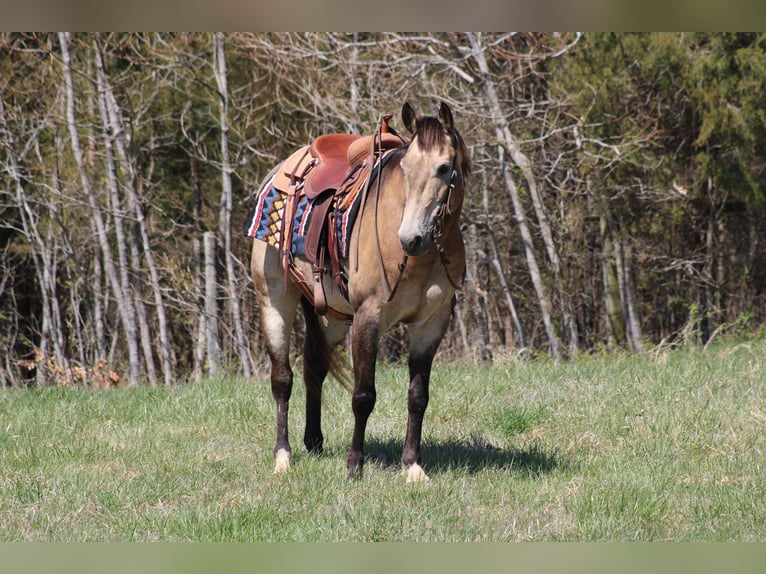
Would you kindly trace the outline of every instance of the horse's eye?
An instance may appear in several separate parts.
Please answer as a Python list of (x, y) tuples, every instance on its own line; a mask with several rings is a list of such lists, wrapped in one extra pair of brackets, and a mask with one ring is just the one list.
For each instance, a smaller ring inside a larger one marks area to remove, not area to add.
[(451, 167), (450, 165), (445, 163), (446, 164), (442, 164), (437, 168), (437, 172), (436, 172), (438, 176), (444, 176), (448, 175), (449, 172)]

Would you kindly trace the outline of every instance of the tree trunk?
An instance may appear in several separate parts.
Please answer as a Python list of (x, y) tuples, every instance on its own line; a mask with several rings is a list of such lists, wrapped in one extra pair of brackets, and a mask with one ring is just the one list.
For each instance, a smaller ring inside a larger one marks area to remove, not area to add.
[(461, 305), (456, 305), (454, 309), (455, 318), (458, 328), (460, 335), (463, 351), (464, 356), (470, 356), (471, 350), (468, 341), (468, 337), (464, 319), (463, 320), (463, 315)]
[(637, 299), (635, 288), (634, 268), (632, 262), (632, 246), (627, 241), (623, 250), (623, 270), (625, 287), (624, 292), (628, 321), (627, 325), (628, 327), (629, 340), (632, 350), (639, 353), (643, 352), (642, 333), (640, 323), (640, 318), (638, 314)]
[(205, 270), (205, 308), (207, 333), (206, 331), (208, 363), (208, 375), (213, 376), (217, 373), (219, 361), (217, 285), (216, 276), (216, 242), (215, 233), (207, 231), (204, 236)]
[(707, 200), (709, 204), (707, 211), (707, 224), (705, 232), (705, 258), (702, 272), (703, 290), (703, 304), (701, 310), (701, 335), (703, 343), (707, 343), (715, 332), (721, 320), (721, 296), (720, 292), (721, 278), (718, 274), (719, 269), (716, 263), (717, 251), (720, 247), (720, 241), (716, 234), (718, 228), (724, 201), (716, 197), (715, 187), (711, 177), (707, 181)]
[(151, 343), (151, 336), (144, 307), (140, 297), (140, 286), (133, 285), (140, 275), (140, 265), (137, 260), (139, 255), (130, 247), (130, 241), (125, 230), (126, 213), (120, 193), (121, 183), (118, 179), (114, 150), (115, 131), (109, 120), (106, 102), (106, 88), (104, 80), (103, 64), (100, 52), (97, 45), (94, 49), (97, 69), (98, 107), (102, 123), (102, 133), (104, 144), (104, 155), (106, 162), (107, 185), (110, 194), (119, 265), (121, 288), (126, 297), (132, 299), (132, 303), (138, 330), (140, 343), (143, 352), (145, 369), (150, 385), (155, 386), (157, 378)]
[(620, 287), (617, 272), (617, 264), (614, 245), (609, 228), (607, 216), (602, 213), (600, 217), (600, 224), (602, 248), (604, 290), (608, 337), (610, 345), (624, 347), (626, 343), (626, 335), (625, 316), (623, 312), (622, 301), (620, 295)]
[(476, 316), (479, 335), (479, 358), (482, 363), (491, 363), (493, 359), (490, 336), (490, 321), (487, 303), (487, 297), (489, 289), (489, 267), (485, 257), (477, 261), (474, 280), (476, 287), (477, 309)]
[[(473, 247), (467, 250), (466, 271), (466, 283), (473, 286), (472, 294), (475, 299), (475, 303), (473, 307), (473, 315), (478, 336), (473, 338), (474, 346), (479, 348), (472, 349), (472, 356), (476, 356), (477, 349), (479, 360), (485, 364), (493, 360), (491, 344), (490, 325), (487, 296), (489, 289), (489, 271), (487, 262), (483, 252), (478, 246), (481, 236), (477, 230), (485, 226), (470, 225), (466, 238), (467, 244)], [(486, 185), (482, 185), (483, 222), (487, 221), (488, 215)]]
[(107, 360), (107, 350), (105, 329), (104, 325), (105, 317), (105, 309), (103, 287), (103, 268), (101, 258), (97, 256), (93, 260), (94, 277), (91, 283), (93, 291), (93, 306), (96, 352), (96, 363), (100, 360)]
[(545, 329), (549, 342), (551, 355), (556, 359), (562, 358), (560, 342), (552, 318), (552, 306), (544, 285), (534, 250), (533, 241), (527, 222), (525, 211), (517, 189), (506, 164), (503, 150), (500, 146), (499, 151), (499, 160), (508, 191), (511, 197), (523, 244), (530, 276), (537, 296)]
[[(128, 195), (128, 202), (135, 216), (141, 243), (141, 250), (150, 273), (150, 280), (158, 322), (160, 353), (165, 386), (172, 385), (173, 379), (167, 316), (160, 283), (160, 279), (149, 237), (144, 210), (134, 182), (138, 182), (138, 176), (127, 152), (126, 131), (122, 122), (122, 116), (104, 67), (98, 40), (96, 42), (97, 65), (99, 73), (99, 81), (106, 111), (105, 126), (109, 125), (123, 172), (127, 175), (124, 186)], [(138, 277), (140, 274), (140, 263), (133, 266)], [(153, 360), (149, 365), (153, 368)], [(134, 252), (139, 251), (137, 246)]]
[(359, 39), (359, 32), (353, 32), (353, 41), (349, 63), (348, 79), (350, 95), (349, 104), (349, 108), (351, 119), (348, 126), (349, 133), (358, 133), (360, 129), (358, 121), (360, 110), (360, 99), (358, 81), (359, 49), (358, 45)]
[(205, 351), (207, 347), (207, 319), (205, 301), (205, 281), (203, 272), (202, 251), (202, 241), (203, 237), (201, 217), (202, 197), (197, 168), (197, 160), (192, 156), (190, 163), (191, 182), (194, 196), (193, 217), (194, 236), (192, 241), (193, 255), (193, 271), (194, 293), (197, 300), (197, 327), (196, 340), (193, 361), (193, 369), (192, 376), (193, 380), (198, 381), (203, 377), (204, 369)]
[(234, 329), (237, 347), (244, 376), (250, 379), (251, 373), (249, 352), (245, 340), (242, 324), (242, 319), (239, 301), (239, 290), (234, 268), (234, 260), (231, 248), (231, 216), (233, 197), (231, 176), (232, 170), (229, 158), (229, 97), (227, 83), (223, 33), (217, 32), (214, 37), (214, 72), (220, 97), (221, 153), (222, 190), (219, 223), (219, 230), (223, 243), (223, 251), (227, 278), (228, 294), (227, 300)]
[[(43, 361), (48, 359), (48, 342), (52, 342), (56, 361), (67, 383), (71, 383), (71, 373), (68, 356), (66, 352), (56, 285), (56, 259), (57, 241), (52, 238), (52, 230), (48, 230), (46, 237), (42, 236), (37, 224), (40, 214), (36, 214), (29, 204), (24, 187), (20, 163), (16, 151), (16, 144), (12, 133), (8, 128), (3, 98), (0, 92), (0, 122), (7, 139), (8, 168), (15, 186), (17, 207), (26, 239), (29, 244), (42, 301), (42, 328), (37, 350), (38, 354), (37, 382), (41, 385), (48, 383)], [(51, 203), (48, 208), (55, 211), (55, 204)]]
[(490, 262), (498, 278), (501, 288), (506, 300), (517, 335), (519, 348), (523, 351), (527, 348), (527, 344), (525, 332), (514, 303), (511, 290), (504, 275), (499, 258), (496, 239), (493, 233), (490, 232), (493, 253)]

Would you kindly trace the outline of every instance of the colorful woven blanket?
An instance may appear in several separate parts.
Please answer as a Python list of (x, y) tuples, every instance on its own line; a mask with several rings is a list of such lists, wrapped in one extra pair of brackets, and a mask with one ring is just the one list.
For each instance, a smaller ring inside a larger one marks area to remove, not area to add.
[[(281, 237), (282, 221), (287, 194), (274, 187), (272, 178), (265, 183), (257, 194), (255, 204), (246, 222), (244, 232), (245, 236), (252, 237), (266, 242), (270, 245), (279, 246)], [(342, 212), (335, 208), (337, 226), (336, 230), (341, 258), (348, 258), (350, 237), (354, 222), (358, 213), (362, 194), (358, 194), (352, 203)], [(314, 202), (309, 200), (306, 196), (301, 194), (299, 200), (294, 220), (292, 243), (292, 255), (297, 256), (303, 255), (304, 236), (311, 220)]]

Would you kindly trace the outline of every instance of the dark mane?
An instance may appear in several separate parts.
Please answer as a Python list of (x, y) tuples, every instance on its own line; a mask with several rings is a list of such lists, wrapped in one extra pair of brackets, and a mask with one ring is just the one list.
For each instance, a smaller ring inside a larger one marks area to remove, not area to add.
[(418, 118), (416, 124), (416, 128), (413, 138), (417, 137), (420, 145), (425, 152), (445, 144), (445, 137), (451, 138), (451, 144), (457, 151), (458, 161), (461, 171), (465, 177), (470, 173), (471, 167), (470, 155), (466, 145), (462, 137), (456, 129), (446, 131), (438, 119), (431, 116), (425, 116)]
[(452, 134), (454, 147), (457, 149), (460, 169), (464, 177), (469, 176), (471, 169), (471, 160), (469, 151), (461, 135), (457, 130), (453, 130)]
[(418, 137), (420, 146), (426, 152), (443, 145), (446, 134), (441, 122), (437, 118), (430, 116), (419, 117), (416, 123), (416, 129), (413, 138)]

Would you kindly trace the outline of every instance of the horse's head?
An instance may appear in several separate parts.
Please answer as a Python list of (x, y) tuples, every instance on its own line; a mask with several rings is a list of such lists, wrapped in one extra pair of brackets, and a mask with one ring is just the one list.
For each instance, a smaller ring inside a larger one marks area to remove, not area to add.
[(467, 149), (460, 135), (454, 127), (451, 110), (445, 103), (441, 104), (438, 117), (417, 117), (411, 106), (406, 102), (402, 109), (402, 121), (413, 136), (400, 163), (404, 178), (404, 208), (398, 235), (402, 250), (409, 256), (423, 255), (432, 247), (442, 232), (447, 218), (450, 214), (459, 213), (463, 198), (464, 178), (471, 167)]

